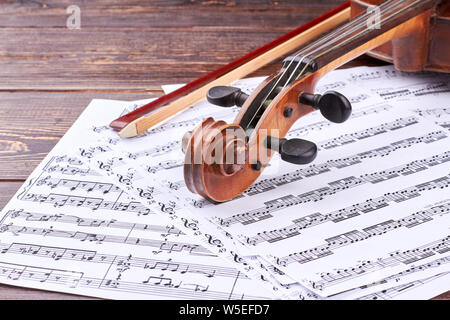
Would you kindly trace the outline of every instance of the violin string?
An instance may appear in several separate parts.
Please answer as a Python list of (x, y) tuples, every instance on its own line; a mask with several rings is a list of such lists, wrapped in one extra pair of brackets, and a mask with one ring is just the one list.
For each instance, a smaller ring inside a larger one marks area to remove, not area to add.
[[(368, 14), (362, 14), (355, 19), (351, 21), (351, 23), (340, 27), (336, 29), (325, 37), (317, 40), (316, 42), (299, 52), (301, 54), (305, 54), (306, 51), (311, 51), (306, 55), (310, 55), (318, 51), (315, 49), (321, 49), (324, 47), (323, 43), (326, 42), (326, 45), (329, 46), (328, 40), (332, 37), (332, 43), (334, 43), (351, 33), (358, 30), (362, 26), (365, 24)], [(381, 14), (389, 10), (393, 10), (402, 5), (402, 0), (389, 0), (380, 5), (380, 14)], [(351, 30), (345, 30), (345, 29), (351, 26)], [(321, 47), (317, 48), (317, 44), (321, 44)], [(363, 19), (364, 23), (361, 23)]]
[[(363, 25), (359, 23), (361, 20), (366, 20), (367, 15), (368, 14), (359, 16), (359, 20), (357, 25), (344, 33), (343, 31), (345, 26), (342, 27), (335, 30), (341, 35), (333, 38), (332, 44), (337, 42), (344, 38), (348, 35), (355, 31)], [(402, 3), (402, 1), (389, 0), (382, 4), (383, 7), (380, 10), (380, 15), (390, 10), (394, 10), (398, 8)], [(316, 53), (322, 49), (330, 45), (330, 43), (325, 43), (327, 44), (322, 46), (318, 48), (317, 47), (312, 50), (309, 46), (299, 53), (306, 56), (310, 56)], [(297, 79), (302, 76), (307, 68), (310, 64), (312, 60), (323, 55), (315, 57), (308, 60), (310, 60), (296, 78)], [(335, 46), (330, 48), (328, 52), (334, 49), (338, 46), (342, 46), (342, 43)], [(283, 90), (290, 81), (292, 77), (290, 77), (283, 87)], [(354, 36), (357, 37), (366, 32), (364, 30)], [(299, 65), (298, 64), (293, 73), (294, 74), (297, 69)], [(310, 50), (310, 52), (306, 53), (307, 50)]]
[[(352, 20), (352, 22), (341, 27), (336, 30), (327, 36), (317, 41), (295, 55), (283, 72), (278, 78), (275, 84), (274, 84), (269, 92), (262, 101), (256, 112), (254, 114), (249, 123), (251, 123), (259, 112), (259, 111), (265, 103), (283, 77), (294, 61), (298, 56), (302, 55), (301, 60), (297, 64), (294, 70), (293, 75), (306, 57), (313, 54), (324, 47), (326, 45), (322, 45), (317, 49), (317, 45), (322, 43), (333, 37), (335, 42), (341, 39), (347, 35), (357, 30), (361, 25), (360, 23), (363, 19), (365, 22), (367, 15), (363, 14), (356, 19)], [(391, 3), (396, 0), (392, 0), (385, 3), (386, 8), (382, 8), (386, 11), (396, 7), (400, 5), (402, 1)], [(311, 59), (305, 66), (299, 76), (301, 76), (310, 64)], [(289, 82), (291, 77), (290, 77), (282, 87), (284, 89)], [(334, 37), (335, 33), (339, 33), (339, 37)], [(346, 28), (352, 27), (349, 30), (343, 32)], [(308, 50), (313, 50), (307, 54), (304, 53)]]
[[(333, 37), (335, 43), (337, 41), (357, 30), (362, 25), (361, 22), (362, 20), (366, 21), (367, 14), (362, 14), (362, 15), (341, 27), (330, 33), (328, 35), (317, 40), (311, 44), (305, 49), (298, 52), (292, 59), (283, 72), (278, 78), (276, 82), (271, 88), (269, 92), (262, 101), (256, 112), (254, 114), (249, 123), (250, 124), (252, 122), (275, 88), (277, 88), (278, 84), (289, 69), (292, 64), (298, 56), (302, 55), (301, 60), (297, 64), (292, 74), (294, 74), (298, 67), (302, 64), (304, 59), (320, 50), (327, 45), (330, 45), (326, 42)], [(381, 12), (393, 9), (401, 5), (401, 1), (389, 0), (381, 5), (386, 8), (380, 9)], [(311, 60), (309, 60), (297, 78), (301, 76), (307, 68), (311, 62)], [(292, 76), (291, 75), (282, 88), (284, 89), (289, 82)], [(304, 53), (309, 50), (313, 50), (307, 54)], [(350, 28), (350, 30), (345, 31), (343, 30)], [(339, 36), (336, 37), (334, 36), (339, 33)]]
[[(365, 30), (361, 32), (348, 39), (344, 43), (340, 43), (339, 46), (345, 45), (358, 37), (365, 32), (367, 32), (367, 30)], [(380, 21), (380, 25), (394, 17), (399, 14), (401, 13), (397, 12), (394, 12), (393, 14), (385, 18), (384, 20)], [(296, 78), (295, 80), (296, 80), (302, 75), (309, 65), (312, 60), (310, 60), (305, 66)], [(328, 50), (317, 56), (314, 58), (318, 58), (329, 52), (335, 48), (336, 48), (336, 46), (328, 49)], [(416, 5), (416, 4), (421, 2), (423, 0), (416, 0), (416, 1), (410, 4), (409, 5), (406, 10)], [(287, 86), (288, 82), (284, 85)]]
[[(344, 43), (340, 43), (339, 45), (344, 45), (352, 41), (362, 34), (363, 34), (369, 31), (368, 30), (364, 30), (358, 34), (346, 39)], [(380, 20), (380, 25), (381, 25), (386, 22), (400, 14), (402, 13), (400, 12), (394, 12), (392, 14), (381, 21)], [(412, 7), (424, 0), (416, 0), (410, 4), (409, 5), (405, 10), (409, 10)], [(334, 49), (336, 47), (333, 47), (329, 48), (316, 57), (316, 58), (323, 56), (323, 55), (328, 53)]]
[[(296, 54), (295, 58), (300, 55), (309, 56), (315, 53), (325, 47), (324, 42), (329, 46), (328, 40), (332, 38), (334, 40), (331, 42), (336, 42), (355, 31), (363, 24), (359, 23), (367, 17), (364, 14), (355, 19), (351, 21), (355, 21), (355, 23), (351, 26), (350, 30), (344, 30), (349, 28), (351, 24), (347, 24), (335, 30), (315, 43), (313, 43), (313, 47), (309, 46), (303, 50)], [(297, 64), (297, 65), (290, 77), (286, 82), (282, 89), (288, 84), (300, 65), (301, 65), (301, 62)], [(386, 5), (387, 3), (391, 4), (394, 0), (390, 0), (384, 3)], [(394, 1), (393, 8), (401, 3), (395, 3)], [(322, 44), (318, 49), (317, 44)], [(335, 34), (339, 34), (336, 38)], [(309, 54), (305, 52), (309, 50)], [(303, 73), (301, 72), (297, 78)], [(310, 63), (308, 61), (307, 67)]]

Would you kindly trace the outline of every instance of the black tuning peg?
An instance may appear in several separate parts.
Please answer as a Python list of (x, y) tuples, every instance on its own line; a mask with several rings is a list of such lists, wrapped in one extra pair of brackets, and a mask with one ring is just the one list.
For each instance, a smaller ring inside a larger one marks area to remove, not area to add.
[(324, 117), (330, 121), (337, 123), (341, 123), (345, 121), (350, 117), (352, 109), (351, 104), (345, 96), (335, 91), (328, 91), (321, 95), (319, 94), (301, 93), (299, 97), (299, 102), (303, 104), (311, 106), (316, 109), (319, 109), (321, 113)]
[(270, 136), (268, 136), (265, 141), (266, 147), (275, 151), (279, 152), (282, 160), (295, 164), (307, 164), (311, 162), (316, 158), (317, 154), (317, 148), (316, 144), (310, 141), (305, 140), (296, 138), (292, 139), (281, 139)]
[(249, 96), (243, 92), (239, 88), (228, 86), (217, 86), (210, 89), (207, 94), (207, 98), (208, 102), (212, 103), (212, 104), (224, 107), (230, 107), (235, 105), (241, 107)]

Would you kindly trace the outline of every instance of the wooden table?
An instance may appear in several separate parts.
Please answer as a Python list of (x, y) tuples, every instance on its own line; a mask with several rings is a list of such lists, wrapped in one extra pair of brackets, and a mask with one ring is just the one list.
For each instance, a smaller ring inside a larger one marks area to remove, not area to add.
[[(26, 178), (58, 141), (93, 98), (103, 98), (123, 100), (137, 100), (161, 93), (160, 84), (184, 83), (194, 79), (278, 37), (284, 33), (339, 5), (343, 0), (287, 0), (269, 1), (257, 0), (235, 1), (211, 0), (163, 0), (1, 0), (0, 5), (0, 209), (4, 207)], [(0, 285), (0, 299), (85, 299), (78, 296)], [(74, 4), (81, 8), (80, 29), (69, 29), (66, 24), (67, 18), (66, 8)], [(380, 62), (363, 56), (349, 65), (376, 65)], [(277, 61), (259, 71), (254, 75), (267, 75), (279, 67), (281, 62)], [(449, 292), (439, 298), (450, 297)]]

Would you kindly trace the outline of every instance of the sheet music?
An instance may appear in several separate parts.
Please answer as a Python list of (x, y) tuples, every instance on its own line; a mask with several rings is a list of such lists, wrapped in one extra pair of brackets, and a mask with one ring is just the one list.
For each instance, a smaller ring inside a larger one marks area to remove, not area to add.
[[(222, 109), (202, 102), (138, 138), (122, 140), (106, 126), (112, 119), (144, 102), (127, 103), (102, 100), (93, 101), (77, 123), (31, 176), (3, 211), (0, 229), (0, 282), (17, 285), (109, 298), (198, 299), (284, 298), (297, 299), (318, 299), (329, 296), (335, 299), (370, 299), (429, 298), (449, 289), (440, 283), (448, 276), (449, 220), (448, 181), (448, 108), (443, 97), (447, 94), (448, 78), (432, 75), (405, 75), (384, 67), (335, 71), (318, 84), (318, 93), (331, 89), (343, 92), (352, 102), (355, 110), (349, 123), (337, 126), (326, 121), (317, 113), (302, 118), (288, 134), (292, 137), (303, 137), (318, 143), (319, 155), (313, 164), (300, 167), (274, 160), (255, 184), (240, 197), (225, 204), (214, 205), (187, 191), (182, 176), (183, 156), (180, 146), (181, 136), (207, 116), (231, 122), (239, 109)], [(262, 78), (237, 81), (244, 91), (251, 92)], [(304, 250), (325, 253), (301, 263)], [(97, 112), (109, 115), (98, 122)]]
[[(69, 156), (69, 148), (74, 147), (87, 132), (86, 125), (98, 118), (99, 110), (94, 102), (83, 114), (69, 132), (39, 166), (2, 211), (0, 222), (0, 282), (9, 284), (106, 298), (141, 299), (273, 299), (278, 297), (259, 283), (263, 282), (251, 280), (245, 273), (199, 244), (176, 227), (167, 219), (131, 198), (120, 188), (76, 157)], [(102, 106), (108, 107), (115, 102), (108, 102)], [(124, 105), (120, 101), (115, 105)]]
[(414, 281), (401, 285), (360, 297), (359, 300), (421, 300), (433, 298), (442, 293), (447, 291), (450, 280), (450, 274), (445, 272), (438, 274), (426, 278)]
[[(213, 236), (215, 231), (203, 225), (199, 225), (199, 221), (194, 217), (176, 216), (177, 203), (170, 200), (165, 202), (157, 200), (165, 197), (165, 193), (158, 188), (158, 183), (146, 177), (147, 173), (155, 170), (142, 169), (138, 167), (129, 167), (128, 159), (137, 159), (178, 149), (172, 146), (178, 143), (174, 141), (161, 146), (153, 144), (148, 148), (137, 153), (127, 152), (125, 158), (119, 152), (115, 152), (113, 148), (120, 140), (116, 135), (109, 130), (107, 125), (99, 125), (98, 119), (93, 118), (84, 121), (84, 125), (90, 126), (90, 131), (105, 139), (106, 144), (102, 144), (101, 139), (96, 143), (90, 145), (84, 144), (79, 147), (75, 157), (79, 156), (97, 170), (105, 174), (129, 193), (155, 212), (160, 212), (167, 215), (169, 219), (187, 234), (195, 237), (202, 243), (221, 256), (227, 258), (230, 262), (237, 263), (237, 267), (251, 278), (260, 281), (277, 296), (281, 298), (306, 299), (315, 299), (316, 295), (303, 287), (286, 288), (270, 282), (266, 279), (269, 275), (261, 270), (257, 270), (252, 266), (251, 261), (247, 261), (242, 255), (244, 253), (237, 254), (235, 250), (227, 250), (233, 246), (225, 244), (229, 239), (219, 239)], [(114, 103), (110, 101), (99, 101), (92, 101), (91, 109), (101, 110), (112, 119), (104, 119), (105, 123), (110, 121), (124, 112), (124, 103)], [(169, 123), (161, 125), (166, 129), (156, 128), (149, 132), (146, 136), (153, 135), (152, 131), (163, 134), (171, 128), (179, 128), (180, 126)], [(196, 125), (196, 121), (190, 120), (181, 122), (181, 127), (184, 127), (186, 122)], [(193, 107), (191, 111), (196, 112), (197, 107)], [(223, 111), (219, 109), (219, 115), (223, 115)], [(139, 105), (133, 104), (131, 109)], [(102, 137), (106, 133), (110, 134), (106, 137)], [(133, 138), (129, 142), (133, 145)], [(230, 112), (235, 113), (236, 109)], [(195, 118), (197, 121), (202, 118)], [(130, 147), (129, 151), (134, 150)], [(137, 180), (140, 184), (136, 185)]]
[[(323, 120), (318, 113), (309, 115), (300, 121), (290, 132), (290, 136), (305, 137), (319, 143), (319, 156), (311, 166), (298, 167), (274, 159), (257, 182), (240, 197), (225, 204), (214, 205), (188, 192), (183, 182), (181, 172), (183, 155), (180, 148), (181, 135), (203, 117), (220, 113), (219, 119), (230, 120), (236, 115), (236, 109), (229, 111), (201, 103), (168, 124), (150, 131), (143, 137), (125, 142), (115, 138), (106, 130), (100, 133), (105, 144), (126, 162), (114, 168), (113, 173), (123, 177), (130, 167), (139, 174), (128, 181), (128, 190), (138, 197), (137, 190), (144, 190), (151, 178), (164, 191), (153, 195), (153, 202), (170, 203), (179, 217), (196, 218), (201, 229), (208, 230), (242, 256), (259, 254), (266, 270), (279, 280), (278, 274), (270, 271), (277, 268), (290, 279), (323, 296), (335, 295), (404, 271), (416, 262), (425, 263), (441, 258), (448, 249), (447, 183), (448, 179), (448, 134), (445, 127), (435, 125), (419, 114), (423, 101), (418, 94), (387, 95), (373, 83), (367, 86), (376, 90), (367, 90), (361, 83), (365, 81), (374, 81), (374, 77), (365, 75), (370, 68), (353, 71), (350, 81), (341, 75), (349, 71), (338, 71), (320, 83), (318, 92), (330, 89), (339, 90), (351, 99), (355, 110), (349, 123), (337, 126)], [(387, 67), (377, 69), (378, 79), (385, 86), (390, 78), (395, 82), (407, 80), (417, 85), (415, 91), (444, 103), (447, 91), (428, 85), (428, 81), (449, 81), (446, 77), (416, 75), (406, 76)], [(376, 266), (375, 273), (362, 268), (371, 259), (382, 260), (394, 253), (400, 258)], [(97, 163), (112, 161), (108, 152), (95, 153)], [(354, 267), (362, 272), (341, 276)], [(422, 250), (434, 253), (411, 255), (409, 251), (417, 252)], [(243, 90), (250, 91), (255, 83), (247, 83)], [(392, 215), (399, 210), (405, 214), (392, 219)], [(146, 141), (165, 141), (156, 146)], [(305, 190), (293, 195), (292, 190)], [(443, 265), (437, 273), (448, 267)], [(357, 87), (351, 79), (357, 79)], [(419, 238), (416, 234), (427, 234)]]

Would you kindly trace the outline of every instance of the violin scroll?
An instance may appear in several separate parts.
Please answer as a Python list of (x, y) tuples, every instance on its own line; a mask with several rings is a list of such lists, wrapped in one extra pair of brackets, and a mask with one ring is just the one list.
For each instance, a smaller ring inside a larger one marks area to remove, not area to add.
[[(305, 93), (299, 90), (299, 86), (292, 86), (283, 90), (279, 90), (280, 97), (261, 104), (264, 109), (257, 128), (248, 127), (244, 128), (239, 120), (244, 118), (243, 114), (250, 112), (249, 105), (257, 99), (257, 94), (265, 90), (257, 90), (249, 97), (238, 88), (222, 86), (211, 88), (207, 94), (208, 102), (225, 107), (230, 107), (234, 105), (242, 106), (241, 112), (233, 124), (228, 124), (223, 121), (216, 121), (212, 118), (207, 118), (194, 130), (185, 134), (182, 143), (182, 148), (185, 154), (184, 177), (189, 190), (215, 202), (222, 202), (230, 200), (240, 195), (255, 181), (269, 162), (274, 153), (279, 153), (282, 160), (294, 164), (304, 165), (311, 162), (316, 158), (318, 149), (315, 143), (302, 139), (288, 139), (284, 138), (291, 125), (298, 119), (315, 109), (320, 110), (325, 117), (335, 122), (343, 122), (350, 116), (351, 110), (350, 102), (343, 96), (336, 92), (327, 92), (324, 96)], [(302, 89), (312, 89), (309, 85), (301, 85)], [(289, 103), (282, 102), (287, 98), (289, 96)], [(272, 125), (262, 126), (266, 122)]]
[(191, 132), (187, 132), (183, 138), (182, 144), (182, 148), (185, 152), (185, 157), (184, 174), (186, 185), (191, 192), (199, 194), (208, 199), (219, 202), (223, 202), (235, 197), (236, 187), (232, 188), (220, 188), (220, 186), (226, 186), (231, 177), (239, 174), (248, 163), (248, 147), (245, 133), (239, 125), (229, 124), (223, 121), (216, 121), (210, 117), (202, 122), (198, 127)]

